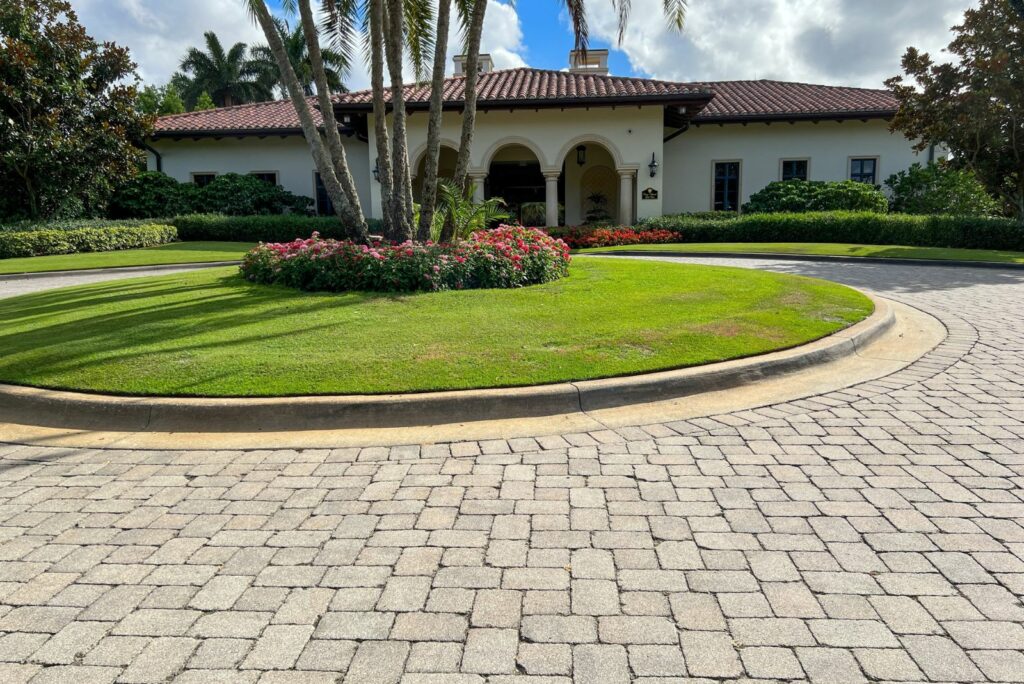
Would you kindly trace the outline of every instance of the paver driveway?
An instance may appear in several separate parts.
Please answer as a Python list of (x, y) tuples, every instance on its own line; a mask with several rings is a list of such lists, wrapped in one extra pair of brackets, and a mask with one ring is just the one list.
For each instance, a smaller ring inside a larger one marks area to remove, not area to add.
[(632, 679), (809, 679), (816, 682), (893, 681), (1024, 681), (1024, 325), (1024, 271), (762, 261), (741, 264), (823, 276), (870, 288), (933, 313), (947, 325), (950, 337), (939, 348), (897, 375), (840, 392), (737, 414), (593, 433), (503, 441), (322, 451), (166, 452), (80, 451), (8, 445), (0, 452), (0, 682), (96, 681), (501, 682), (512, 675), (527, 681), (623, 682)]

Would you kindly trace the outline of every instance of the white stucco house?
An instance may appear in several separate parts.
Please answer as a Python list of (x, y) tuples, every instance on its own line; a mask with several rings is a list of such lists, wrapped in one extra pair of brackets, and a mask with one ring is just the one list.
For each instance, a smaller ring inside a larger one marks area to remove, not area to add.
[[(927, 160), (913, 151), (911, 142), (887, 127), (898, 106), (888, 91), (759, 80), (685, 83), (609, 75), (606, 51), (590, 50), (585, 55), (573, 52), (566, 72), (524, 68), (493, 71), (489, 57), (483, 55), (471, 171), (479, 197), (503, 196), (514, 211), (527, 202), (545, 202), (547, 225), (557, 225), (561, 204), (567, 226), (584, 222), (595, 194), (603, 196), (608, 213), (623, 223), (668, 213), (734, 209), (771, 181), (795, 178), (814, 180), (855, 180), (879, 184), (892, 173)], [(218, 173), (254, 173), (295, 193), (313, 197), (321, 213), (331, 212), (291, 103), (275, 101), (167, 116), (158, 120), (150, 145), (149, 166), (183, 182), (206, 183)], [(335, 97), (337, 120), (343, 123), (344, 143), (365, 212), (373, 218), (381, 215), (380, 188), (373, 175), (376, 159), (370, 91), (358, 91)], [(422, 172), (426, 138), (429, 84), (406, 86), (410, 159), (416, 193)], [(451, 171), (459, 139), (464, 79), (458, 57), (455, 75), (445, 81), (441, 174)]]

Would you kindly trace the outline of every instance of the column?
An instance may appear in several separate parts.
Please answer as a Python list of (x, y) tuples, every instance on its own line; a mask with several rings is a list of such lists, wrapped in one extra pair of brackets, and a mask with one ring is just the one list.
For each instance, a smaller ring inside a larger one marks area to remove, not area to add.
[(631, 225), (633, 222), (633, 171), (619, 171), (620, 179), (619, 208), (619, 223), (622, 225)]
[(558, 183), (561, 173), (560, 171), (555, 173), (545, 173), (545, 184), (546, 192), (545, 196), (546, 206), (546, 227), (557, 227), (559, 223), (558, 196)]
[(473, 201), (478, 204), (484, 202), (485, 198), (484, 186), (487, 173), (470, 173), (469, 176), (474, 186), (473, 197)]

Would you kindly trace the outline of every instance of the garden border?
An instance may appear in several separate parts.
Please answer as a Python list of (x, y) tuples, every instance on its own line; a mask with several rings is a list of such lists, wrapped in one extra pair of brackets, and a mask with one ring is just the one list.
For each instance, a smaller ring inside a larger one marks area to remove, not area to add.
[(656, 257), (660, 256), (694, 258), (757, 259), (765, 259), (791, 261), (818, 261), (842, 263), (894, 264), (920, 266), (948, 266), (962, 268), (1009, 269), (1024, 270), (1024, 263), (934, 259), (917, 259), (898, 257), (864, 257), (833, 255), (792, 254), (768, 252), (708, 252), (677, 250), (650, 250), (625, 249), (612, 251), (571, 251), (572, 256), (615, 256), (638, 257)]
[(557, 416), (662, 401), (739, 387), (854, 355), (894, 326), (897, 318), (887, 300), (868, 294), (876, 307), (869, 317), (852, 326), (808, 344), (766, 354), (690, 368), (603, 379), (523, 387), (367, 396), (313, 396), (266, 398), (191, 398), (115, 396), (51, 390), (0, 384), (0, 422), (69, 429), (123, 432), (220, 433), (421, 427), (448, 423)]

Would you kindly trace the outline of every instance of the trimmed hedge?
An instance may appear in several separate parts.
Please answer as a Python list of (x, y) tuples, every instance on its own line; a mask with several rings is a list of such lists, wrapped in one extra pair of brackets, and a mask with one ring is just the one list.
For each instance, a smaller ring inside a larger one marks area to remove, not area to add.
[(889, 201), (883, 193), (873, 185), (851, 181), (814, 181), (791, 180), (771, 182), (764, 188), (751, 196), (749, 200), (743, 207), (744, 213), (810, 212), (833, 211), (870, 211), (884, 213), (889, 210)]
[(749, 214), (727, 221), (709, 221), (687, 216), (666, 216), (649, 219), (643, 228), (671, 230), (678, 235), (678, 242), (791, 242), (848, 243), (1024, 251), (1024, 224), (1011, 219), (980, 217), (930, 216), (865, 212), (820, 212), (804, 213)]
[(150, 224), (152, 225), (67, 229), (41, 229), (22, 231), (0, 231), (0, 259), (86, 252), (100, 252), (149, 247), (175, 241), (178, 235), (174, 226)]
[(88, 228), (133, 227), (153, 225), (168, 225), (170, 221), (163, 219), (59, 219), (46, 221), (23, 221), (6, 224), (0, 224), (0, 232), (22, 232), (48, 230), (67, 231)]
[[(345, 239), (350, 237), (336, 216), (318, 217), (295, 215), (226, 216), (217, 214), (193, 214), (174, 217), (166, 221), (178, 229), (179, 239), (187, 241), (209, 240), (215, 241), (270, 242), (288, 242), (311, 237), (315, 232), (328, 239)], [(373, 219), (366, 219), (371, 233), (380, 233), (380, 221)]]

